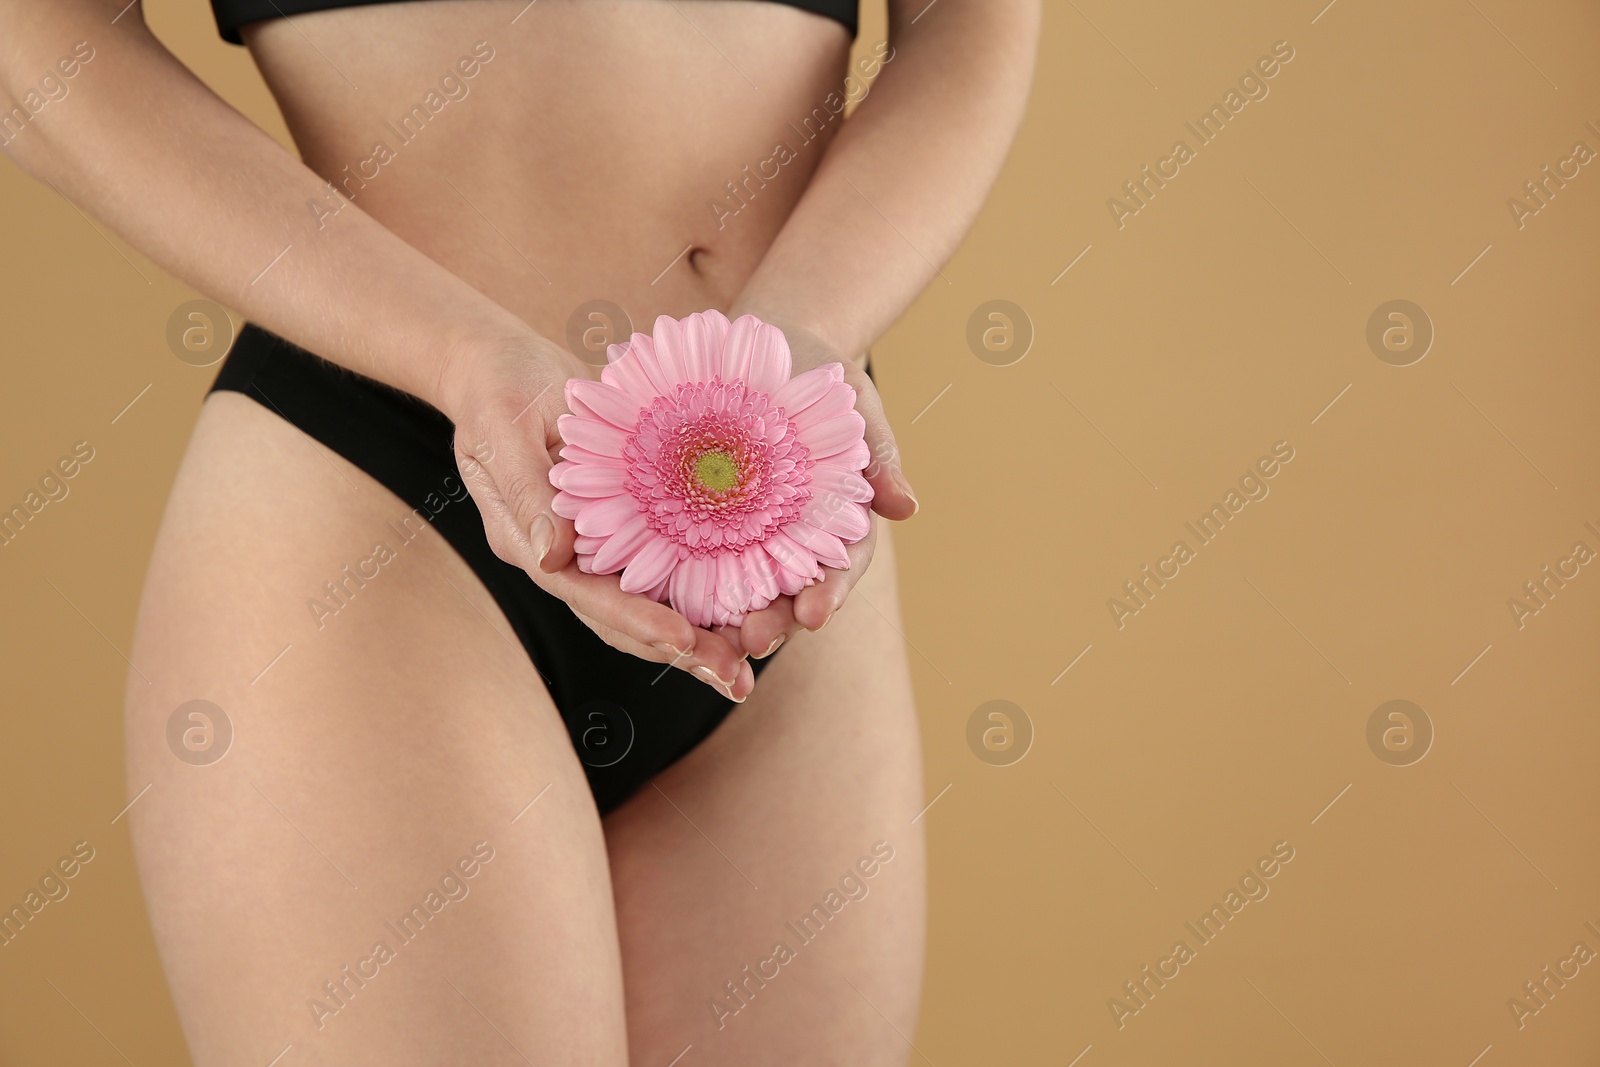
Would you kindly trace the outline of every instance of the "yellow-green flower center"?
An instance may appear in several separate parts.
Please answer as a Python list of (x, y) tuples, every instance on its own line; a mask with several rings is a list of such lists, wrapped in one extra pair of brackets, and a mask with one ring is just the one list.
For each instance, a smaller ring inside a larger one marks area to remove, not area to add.
[(701, 454), (695, 462), (695, 475), (705, 488), (715, 491), (725, 491), (737, 486), (739, 478), (739, 470), (732, 456), (723, 451), (711, 450)]

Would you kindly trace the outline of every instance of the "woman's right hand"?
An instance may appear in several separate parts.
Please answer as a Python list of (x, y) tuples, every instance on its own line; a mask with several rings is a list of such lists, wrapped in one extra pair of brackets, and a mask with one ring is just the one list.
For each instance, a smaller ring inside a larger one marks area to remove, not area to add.
[(557, 428), (557, 417), (567, 413), (563, 395), (568, 378), (595, 376), (591, 368), (548, 340), (532, 335), (470, 346), (451, 354), (441, 375), (438, 393), (444, 412), (456, 425), (455, 448), (459, 470), (482, 515), (489, 544), (498, 557), (526, 571), (541, 588), (564, 601), (578, 617), (610, 645), (637, 657), (681, 668), (731, 698), (742, 701), (754, 687), (754, 676), (741, 648), (723, 636), (694, 626), (674, 609), (637, 594), (623, 593), (618, 575), (597, 575), (580, 572), (573, 549), (575, 532), (571, 521), (556, 515), (551, 506), (557, 491), (548, 478), (563, 443)]

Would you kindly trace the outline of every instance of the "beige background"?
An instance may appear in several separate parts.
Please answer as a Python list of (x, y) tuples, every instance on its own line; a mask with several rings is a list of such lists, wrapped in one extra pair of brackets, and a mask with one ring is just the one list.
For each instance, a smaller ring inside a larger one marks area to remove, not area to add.
[[(932, 912), (918, 1063), (1113, 1064), (1594, 1064), (1600, 1049), (1600, 964), (1589, 964), (1519, 1031), (1506, 1001), (1600, 926), (1595, 638), (1600, 628), (1600, 567), (1590, 564), (1519, 631), (1505, 602), (1580, 539), (1600, 551), (1595, 355), (1600, 165), (1590, 165), (1519, 231), (1505, 202), (1580, 139), (1600, 150), (1600, 15), (1592, 4), (1454, 0), (1193, 6), (1047, 0), (1040, 69), (1026, 123), (992, 200), (957, 258), (873, 354), (924, 510), (902, 533), (906, 620), (926, 739)], [(166, 318), (190, 294), (42, 185), (0, 165), (5, 386), (0, 392), (0, 504), (9, 507), (81, 439), (96, 457), (0, 556), (5, 727), (0, 750), (0, 900), (9, 905), (80, 838), (97, 856), (0, 959), (0, 1064), (186, 1062), (145, 919), (125, 829), (119, 696), (136, 597), (167, 489), (212, 371), (185, 366), (165, 346)], [(1280, 439), (1296, 450), (1270, 487), (1119, 631), (1105, 604)], [(1296, 54), (1221, 135), (1119, 231), (1105, 204), (1280, 39)], [(1170, 946), (1279, 840), (1296, 858), (1121, 1031), (1106, 1003)], [(199, 0), (147, 3), (153, 26), (198, 74), (279, 137), (283, 128), (245, 52), (221, 45)], [(1437, 332), (1426, 358), (1403, 369), (1379, 361), (1364, 340), (1369, 314), (1395, 297), (1421, 304)], [(1437, 732), (1425, 759), (1404, 768), (1380, 762), (1365, 739), (1372, 710), (1397, 697), (1419, 703)], [(969, 315), (996, 297), (1023, 307), (1036, 335), (1024, 359), (1002, 368), (978, 360), (965, 341)], [(1020, 763), (990, 767), (968, 749), (968, 717), (996, 698), (1024, 708), (1035, 737)]]

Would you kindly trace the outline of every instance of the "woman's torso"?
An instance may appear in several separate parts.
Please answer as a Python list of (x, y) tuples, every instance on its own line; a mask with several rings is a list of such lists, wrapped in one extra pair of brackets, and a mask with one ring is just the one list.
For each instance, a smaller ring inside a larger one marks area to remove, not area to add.
[[(682, 313), (731, 303), (794, 206), (841, 119), (850, 36), (840, 23), (777, 3), (734, 0), (433, 0), (338, 9), (252, 24), (244, 34), (306, 162), (366, 212), (555, 340), (565, 341), (574, 312), (595, 299), (618, 304), (643, 328), (659, 312)], [(330, 191), (322, 205), (307, 204), (329, 240), (337, 240), (341, 199)]]

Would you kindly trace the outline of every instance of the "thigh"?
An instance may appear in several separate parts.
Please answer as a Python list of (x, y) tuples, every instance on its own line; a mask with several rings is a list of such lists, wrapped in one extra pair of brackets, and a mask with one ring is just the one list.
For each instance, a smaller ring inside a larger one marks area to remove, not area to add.
[(634, 1063), (664, 1066), (691, 1045), (685, 1064), (883, 1064), (907, 1062), (920, 992), (925, 912), (925, 857), (918, 814), (922, 804), (920, 749), (896, 598), (892, 544), (886, 536), (858, 591), (823, 631), (792, 637), (761, 676), (754, 693), (709, 739), (606, 820), (624, 968), (629, 1031)]
[(267, 1063), (291, 1045), (285, 1064), (626, 1063), (619, 953), (601, 823), (564, 728), (535, 671), (487, 592), (437, 533), (400, 525), (410, 509), (359, 470), (243, 396), (219, 393), (207, 401), (168, 508), (139, 611), (125, 717), (131, 833), (156, 940), (196, 1064)]

